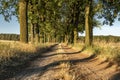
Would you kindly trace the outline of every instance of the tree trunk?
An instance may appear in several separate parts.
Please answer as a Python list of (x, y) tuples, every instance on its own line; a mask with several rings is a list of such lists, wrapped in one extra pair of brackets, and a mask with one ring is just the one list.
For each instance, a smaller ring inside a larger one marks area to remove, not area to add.
[(70, 44), (74, 44), (74, 31), (71, 31), (70, 35), (69, 36), (69, 42)]
[(77, 39), (78, 35), (77, 28), (74, 28), (74, 44), (78, 43), (77, 42)]
[(25, 0), (19, 0), (19, 14), (20, 28), (20, 41), (24, 43), (28, 43), (28, 25), (27, 12), (27, 8), (28, 2)]
[(75, 10), (79, 10), (75, 13), (74, 14), (75, 18), (74, 19), (74, 44), (78, 43), (77, 42), (78, 36), (78, 29), (77, 31), (79, 22), (80, 9), (79, 4), (80, 6), (80, 2), (79, 0), (77, 5), (76, 3), (76, 7)]
[(91, 24), (92, 16), (90, 16), (91, 12), (90, 13), (91, 9), (90, 11), (91, 7), (91, 3), (93, 2), (89, 1), (88, 5), (86, 5), (85, 12), (85, 45), (87, 46), (91, 46), (92, 44), (92, 35), (93, 37), (92, 32), (92, 24), (91, 26), (92, 22)]
[(47, 41), (49, 44), (50, 40), (50, 35), (47, 34), (46, 37), (47, 35)]
[(39, 38), (41, 44), (42, 42), (43, 44), (43, 35), (44, 34), (40, 33), (40, 40)]
[(66, 34), (65, 37), (65, 43), (68, 44), (69, 40), (68, 42), (69, 37), (68, 39), (68, 34)]
[(45, 31), (43, 35), (44, 35), (44, 43), (46, 43), (46, 36)]
[(38, 44), (39, 42), (39, 28), (38, 23), (33, 24), (36, 26), (34, 26), (35, 28), (35, 43)]
[(33, 45), (34, 41), (34, 26), (32, 22), (31, 24), (31, 42)]

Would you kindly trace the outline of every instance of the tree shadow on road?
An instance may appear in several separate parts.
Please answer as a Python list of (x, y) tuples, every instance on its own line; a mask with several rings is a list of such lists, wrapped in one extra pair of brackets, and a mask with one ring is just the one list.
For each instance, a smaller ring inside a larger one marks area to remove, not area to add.
[(118, 65), (116, 69), (116, 73), (112, 76), (111, 76), (109, 80), (120, 80), (120, 65)]
[[(48, 47), (42, 47), (44, 48), (38, 47), (37, 49), (34, 53), (36, 54), (34, 55), (33, 53), (33, 56), (31, 52), (31, 55), (27, 55), (25, 54), (30, 54), (30, 51), (29, 53), (22, 51), (24, 52), (21, 51), (17, 52), (17, 50), (15, 54), (22, 54), (23, 56), (17, 57), (13, 57), (15, 56), (8, 58), (8, 60), (7, 65), (5, 65), (1, 67), (1, 64), (0, 67), (1, 71), (0, 72), (0, 80), (8, 80), (6, 79), (14, 76), (21, 71), (27, 67), (30, 66), (30, 62), (36, 60), (36, 59), (41, 57), (42, 54), (46, 54), (46, 53), (54, 50), (54, 48), (59, 44), (56, 44), (52, 45)], [(24, 58), (24, 56), (24, 55), (28, 56)]]
[[(60, 65), (62, 63), (68, 63), (68, 62), (72, 64), (78, 63), (81, 62), (86, 62), (96, 57), (94, 56), (96, 55), (92, 55), (86, 58), (80, 59), (76, 59), (64, 60), (56, 61), (41, 67), (33, 68), (25, 70), (25, 72), (24, 72), (20, 75), (17, 76), (24, 76), (24, 74), (26, 78), (27, 77), (37, 74), (39, 74), (39, 77), (43, 75), (44, 75), (44, 73), (50, 69), (55, 67), (56, 66)], [(18, 79), (15, 79), (15, 80), (19, 80)], [(19, 79), (20, 80), (21, 80), (23, 79)], [(70, 55), (69, 53), (68, 55)], [(73, 52), (73, 54), (74, 54), (74, 53)], [(53, 73), (53, 75), (54, 75), (54, 74)]]
[(117, 73), (110, 78), (109, 80), (120, 80), (120, 72), (118, 73)]
[(41, 55), (42, 58), (49, 57), (57, 55), (65, 54), (68, 55), (74, 54), (78, 54), (82, 52), (87, 48), (83, 47), (80, 51), (74, 52), (68, 52), (70, 53), (66, 52), (62, 53), (61, 51), (61, 53), (57, 53), (48, 55), (43, 55), (45, 54)]
[[(65, 60), (55, 61), (45, 65), (45, 66), (38, 67), (26, 69), (27, 70), (21, 71), (23, 72), (19, 74), (17, 78), (16, 76), (16, 79), (13, 80), (22, 80), (22, 77), (19, 76), (28, 77), (29, 77), (36, 74), (40, 77), (46, 73), (44, 72), (46, 72), (53, 69), (57, 66), (61, 64), (62, 63), (68, 63), (75, 64), (81, 62), (89, 62), (95, 59), (96, 61), (95, 57), (97, 56), (94, 54), (85, 58), (79, 59), (73, 59)], [(84, 47), (81, 51), (68, 53), (67, 52), (65, 53), (54, 53), (46, 55), (43, 55), (45, 54), (50, 51), (51, 50), (49, 50), (44, 53), (43, 52), (41, 56), (39, 57), (41, 58), (45, 58), (57, 55), (63, 54), (70, 55), (75, 54), (79, 54), (85, 50), (85, 49)], [(118, 73), (114, 75), (109, 79), (112, 80), (119, 80), (120, 79), (119, 74), (120, 76), (120, 73)], [(112, 66), (112, 64), (110, 64), (106, 67), (104, 68), (108, 68)], [(103, 64), (105, 62), (107, 61), (104, 61), (103, 63), (102, 61), (99, 65)], [(53, 48), (57, 45), (55, 45), (51, 47), (53, 47)], [(54, 52), (54, 49), (50, 49), (53, 50)], [(88, 75), (87, 73), (86, 76)], [(54, 75), (53, 73), (52, 75)]]

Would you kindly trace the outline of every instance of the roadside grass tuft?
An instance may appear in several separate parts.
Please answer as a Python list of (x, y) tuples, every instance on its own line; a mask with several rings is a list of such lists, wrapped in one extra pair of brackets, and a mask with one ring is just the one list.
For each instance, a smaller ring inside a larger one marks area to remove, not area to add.
[(95, 42), (94, 45), (94, 49), (93, 47), (94, 52), (97, 56), (101, 58), (105, 58), (109, 60), (110, 61), (115, 62), (119, 62), (120, 60), (120, 43), (108, 42), (110, 43), (100, 42)]
[[(94, 41), (94, 42), (93, 46), (86, 47), (84, 51), (81, 53), (85, 53), (89, 55), (93, 55), (93, 54), (97, 57), (102, 59), (106, 59), (106, 60), (120, 64), (119, 61), (120, 63), (120, 42), (116, 42), (118, 43), (111, 41), (112, 42), (108, 42), (101, 40), (103, 41)], [(82, 50), (80, 49), (84, 47), (83, 43), (81, 43), (81, 45), (79, 42), (76, 47), (76, 44), (74, 48), (77, 49)]]
[(32, 59), (36, 58), (37, 57), (41, 54), (42, 51), (46, 51), (44, 50), (47, 49), (47, 46), (51, 45), (49, 44), (50, 45), (46, 44), (34, 45), (30, 44), (26, 44), (18, 42), (0, 42), (0, 79), (5, 80), (3, 79), (8, 78), (14, 75), (15, 75), (16, 72), (21, 70), (23, 68), (29, 65), (29, 61)]
[(94, 42), (94, 46), (90, 48), (87, 48), (86, 51), (88, 51), (90, 53), (91, 51), (91, 53), (96, 55), (96, 57), (103, 59), (105, 59), (111, 62), (114, 62), (119, 64), (120, 58), (120, 43), (109, 42), (109, 43), (101, 41), (102, 42)]

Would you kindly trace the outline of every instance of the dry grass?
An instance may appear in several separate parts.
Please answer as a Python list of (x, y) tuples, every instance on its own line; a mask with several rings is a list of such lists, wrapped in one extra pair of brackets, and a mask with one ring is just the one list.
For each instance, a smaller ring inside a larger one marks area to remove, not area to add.
[[(69, 62), (61, 62), (59, 66), (58, 67), (60, 68), (60, 72), (59, 70), (58, 74), (53, 75), (55, 76), (55, 80), (74, 80), (75, 75), (74, 77), (74, 75), (70, 73), (70, 69), (72, 64)], [(69, 58), (66, 54), (65, 54), (58, 55), (58, 58), (60, 58), (64, 60), (69, 60)], [(62, 48), (61, 44), (59, 44), (59, 45), (58, 49), (59, 47), (58, 54), (60, 53), (64, 53), (65, 52)], [(70, 44), (69, 47), (72, 47)], [(63, 43), (62, 42), (62, 44), (63, 44)], [(65, 45), (65, 44), (64, 43), (64, 45)]]
[[(101, 40), (103, 41), (94, 41), (94, 45), (90, 47), (88, 47), (82, 52), (90, 55), (94, 54), (99, 58), (105, 59), (113, 62), (117, 62), (117, 64), (120, 60), (120, 42), (115, 43), (117, 42), (111, 42), (113, 41), (109, 42), (108, 42)], [(77, 46), (75, 44), (74, 48), (77, 49), (82, 50), (80, 49), (84, 47), (84, 43), (78, 43)]]
[(73, 76), (73, 72), (71, 75), (70, 70), (70, 68), (71, 64), (69, 62), (67, 63), (64, 62), (60, 64), (59, 67), (61, 68), (59, 72), (56, 74), (54, 74), (55, 80), (74, 80), (75, 76), (74, 74)]
[(63, 67), (60, 72), (63, 76), (64, 80), (74, 80), (74, 76), (69, 73), (70, 65), (72, 64), (68, 63), (61, 63), (61, 65), (59, 66)]
[[(24, 66), (28, 65), (25, 63), (27, 62), (31, 59), (39, 55), (40, 55), (40, 51), (42, 51), (49, 45), (51, 44), (44, 44), (36, 45), (28, 44), (24, 44), (19, 42), (9, 41), (0, 41), (0, 79), (2, 75), (4, 77), (8, 77), (7, 75), (3, 75), (7, 73), (12, 74), (14, 74), (16, 70), (15, 69), (15, 68), (23, 67), (24, 64)], [(11, 68), (15, 70), (12, 70), (14, 71), (10, 70), (10, 67)], [(9, 72), (8, 70), (9, 70), (11, 71)]]
[(26, 59), (28, 55), (34, 55), (34, 54), (36, 50), (37, 49), (33, 46), (29, 44), (25, 44), (16, 42), (12, 42), (8, 43), (0, 43), (0, 58), (1, 56), (0, 61), (2, 65), (5, 64), (3, 65), (8, 65), (3, 63), (6, 63), (10, 60), (12, 60), (12, 58), (18, 58), (22, 57), (23, 58), (22, 61), (25, 57)]
[(108, 60), (118, 62), (120, 61), (120, 42), (118, 43), (110, 42), (108, 43), (103, 41), (101, 42), (94, 42), (94, 46), (95, 45), (93, 49), (94, 52), (97, 56), (98, 54), (98, 57), (107, 59)]

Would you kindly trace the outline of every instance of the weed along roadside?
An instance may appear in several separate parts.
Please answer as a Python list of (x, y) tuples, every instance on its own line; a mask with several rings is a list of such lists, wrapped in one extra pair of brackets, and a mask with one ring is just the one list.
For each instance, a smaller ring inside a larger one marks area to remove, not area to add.
[[(118, 77), (120, 71), (119, 62), (115, 59), (118, 59), (114, 56), (117, 55), (117, 58), (119, 53), (118, 52), (118, 51), (120, 48), (118, 49), (117, 47), (116, 49), (112, 48), (112, 50), (111, 50), (110, 46), (119, 47), (118, 45), (120, 44), (115, 45), (117, 44), (115, 43), (108, 43), (110, 44), (106, 43), (100, 42), (96, 44), (93, 45), (95, 46), (88, 47), (84, 47), (84, 45), (80, 44), (78, 44), (74, 46), (69, 45), (69, 48), (67, 48), (63, 47), (69, 52), (71, 53), (68, 53), (68, 56), (70, 60), (69, 60), (71, 64), (71, 67), (69, 71), (75, 75), (75, 79), (73, 80), (119, 80), (120, 78), (120, 77)], [(77, 51), (73, 53), (72, 54), (72, 50), (70, 49), (74, 49)], [(113, 54), (117, 52), (118, 54), (117, 54)], [(103, 48), (104, 50), (100, 49)], [(108, 49), (105, 48), (109, 47), (108, 48)], [(112, 51), (113, 49), (113, 52), (110, 51)], [(79, 47), (79, 51), (78, 49)]]
[(48, 52), (46, 51), (52, 50), (50, 49), (56, 45), (46, 44), (47, 45), (43, 44), (40, 46), (36, 46), (29, 44), (25, 44), (17, 42), (8, 42), (6, 43), (0, 42), (0, 80), (4, 80), (4, 79), (12, 77), (12, 76), (17, 75), (15, 74), (22, 71), (20, 70), (22, 70), (29, 66), (30, 65), (30, 61), (32, 61), (40, 57), (41, 57), (42, 54)]

